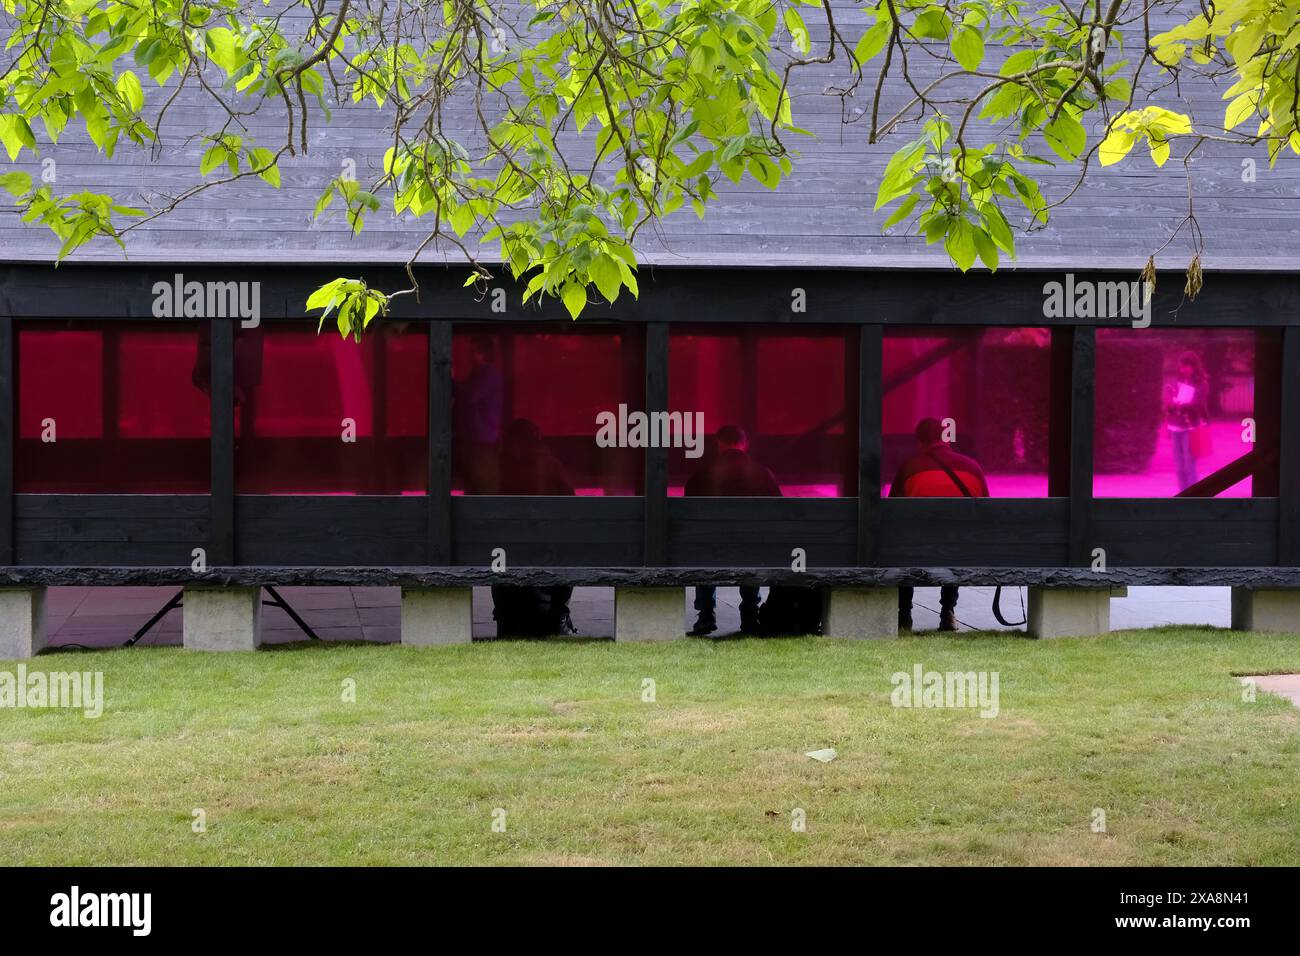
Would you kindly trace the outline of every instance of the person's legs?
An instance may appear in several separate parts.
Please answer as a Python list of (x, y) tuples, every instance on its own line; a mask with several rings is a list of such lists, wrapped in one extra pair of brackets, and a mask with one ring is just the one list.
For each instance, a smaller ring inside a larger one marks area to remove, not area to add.
[(939, 631), (956, 631), (955, 607), (958, 600), (958, 587), (954, 585), (941, 586), (940, 597), (940, 618)]
[(1196, 476), (1195, 461), (1191, 453), (1191, 433), (1187, 431), (1175, 431), (1170, 433), (1179, 491), (1183, 490), (1195, 482)]
[(695, 596), (693, 606), (697, 613), (697, 620), (689, 634), (695, 636), (702, 636), (713, 632), (716, 628), (715, 606), (716, 602), (716, 587), (710, 586), (697, 585), (695, 589)]
[(898, 591), (898, 627), (899, 631), (912, 629), (912, 610), (914, 594), (914, 588), (909, 586), (899, 586)]
[(760, 600), (760, 588), (756, 586), (741, 586), (739, 590), (740, 594), (740, 608), (741, 630), (745, 633), (754, 633), (758, 628), (758, 612)]
[(577, 634), (577, 629), (571, 620), (569, 604), (573, 591), (573, 586), (554, 586), (547, 589), (549, 596), (549, 619), (553, 632), (560, 635)]

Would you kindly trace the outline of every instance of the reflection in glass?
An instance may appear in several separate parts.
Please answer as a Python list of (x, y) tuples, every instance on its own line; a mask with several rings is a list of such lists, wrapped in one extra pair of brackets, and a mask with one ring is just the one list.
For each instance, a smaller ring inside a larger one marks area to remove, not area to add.
[(273, 323), (237, 331), (235, 345), (236, 455), (236, 491), (245, 494), (424, 494), (427, 482), (428, 336), (424, 326), (415, 323), (375, 322), (360, 342), (327, 331), (318, 335), (315, 322)]
[(458, 494), (543, 495), (638, 495), (643, 484), (643, 453), (641, 448), (603, 447), (597, 443), (597, 415), (617, 412), (620, 405), (643, 409), (645, 388), (641, 328), (592, 325), (579, 328), (497, 323), (457, 327), (453, 337), (453, 381), (452, 442), (453, 492)]
[(1278, 382), (1276, 334), (1236, 329), (1098, 329), (1096, 362), (1097, 380), (1094, 444), (1094, 494), (1100, 497), (1237, 497), (1276, 494)]
[(881, 494), (889, 496), (894, 478), (905, 460), (916, 452), (916, 428), (922, 419), (934, 418), (944, 425), (944, 440), (952, 450), (975, 460), (982, 468), (990, 496), (1028, 498), (1048, 496), (1052, 339), (1046, 328), (899, 327), (884, 330)]
[(19, 322), (16, 333), (17, 356), (15, 488), (20, 493), (207, 493), (209, 489), (209, 399), (193, 372), (201, 353), (198, 323), (67, 321)]
[(752, 463), (754, 474), (726, 494), (750, 495), (774, 493), (761, 478), (760, 470), (775, 478), (775, 492), (788, 497), (835, 497), (856, 495), (856, 362), (847, 362), (849, 331), (802, 326), (797, 332), (756, 327), (673, 327), (670, 339), (669, 410), (686, 414), (702, 413), (706, 439), (703, 458), (687, 457), (686, 448), (672, 448), (669, 453), (669, 495), (691, 494), (690, 481), (701, 482), (716, 458), (729, 452), (717, 438), (729, 428), (739, 429), (747, 439), (744, 454)]

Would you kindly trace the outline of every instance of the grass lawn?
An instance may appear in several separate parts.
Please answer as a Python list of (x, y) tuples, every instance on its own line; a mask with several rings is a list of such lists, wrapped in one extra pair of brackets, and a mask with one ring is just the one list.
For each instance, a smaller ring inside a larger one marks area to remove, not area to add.
[[(503, 642), (437, 649), (343, 645), (292, 646), (253, 654), (204, 654), (156, 648), (42, 655), (28, 669), (103, 671), (106, 712), (97, 720), (63, 710), (0, 710), (0, 864), (1294, 864), (1300, 861), (1300, 710), (1266, 693), (1247, 703), (1233, 672), (1300, 671), (1300, 637), (1172, 628), (1043, 643), (989, 635), (854, 642), (817, 639), (706, 641), (621, 645), (603, 642)], [(1000, 714), (985, 720), (975, 710), (894, 708), (890, 675), (920, 663), (926, 670), (999, 672)], [(804, 752), (830, 746), (840, 755), (830, 764), (813, 761)], [(1106, 833), (1092, 832), (1094, 807), (1105, 811)], [(793, 808), (806, 813), (806, 832), (792, 832)], [(191, 830), (196, 807), (206, 811), (206, 833)], [(655, 703), (642, 702), (643, 679), (655, 681)], [(492, 830), (494, 809), (505, 809), (505, 833)], [(342, 700), (347, 679), (355, 680), (356, 703)]]

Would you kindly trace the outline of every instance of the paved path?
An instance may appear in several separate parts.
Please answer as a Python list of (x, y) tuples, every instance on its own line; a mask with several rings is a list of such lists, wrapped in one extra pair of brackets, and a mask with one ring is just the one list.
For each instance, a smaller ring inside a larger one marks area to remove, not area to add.
[(1286, 675), (1264, 675), (1254, 676), (1248, 679), (1253, 680), (1258, 690), (1278, 695), (1286, 698), (1292, 702), (1295, 706), (1300, 707), (1300, 674), (1290, 674)]
[[(48, 591), (48, 610), (51, 645), (79, 644), (91, 647), (119, 647), (173, 595), (175, 589), (132, 587), (63, 587)], [(395, 588), (285, 588), (279, 590), (324, 640), (399, 641), (399, 591)], [(1128, 629), (1175, 623), (1229, 626), (1229, 588), (1132, 587), (1127, 598), (1112, 600), (1112, 629)], [(610, 588), (577, 588), (571, 605), (573, 618), (583, 636), (613, 636), (613, 594)], [(991, 611), (993, 589), (970, 587), (961, 590), (957, 617), (965, 625), (978, 629), (998, 629)], [(937, 628), (938, 588), (917, 588), (913, 621), (918, 632)], [(299, 640), (301, 634), (282, 610), (264, 608), (264, 639), (269, 643)], [(739, 628), (738, 593), (735, 588), (721, 588), (718, 593), (719, 634), (735, 633)], [(495, 632), (488, 589), (476, 588), (474, 598), (474, 636), (491, 637)], [(179, 644), (181, 639), (181, 612), (173, 611), (144, 639), (143, 644)], [(1006, 588), (1003, 597), (1003, 615), (1010, 620), (1021, 620), (1024, 589)], [(694, 622), (687, 591), (683, 609), (686, 626)]]

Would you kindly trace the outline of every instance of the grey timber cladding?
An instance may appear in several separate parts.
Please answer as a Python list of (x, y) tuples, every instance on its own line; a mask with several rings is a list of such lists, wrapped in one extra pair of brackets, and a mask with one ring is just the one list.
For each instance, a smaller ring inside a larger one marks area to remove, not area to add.
[[(887, 158), (911, 135), (906, 131), (872, 147), (866, 143), (870, 80), (845, 105), (827, 89), (844, 81), (848, 68), (842, 56), (835, 63), (795, 73), (795, 120), (814, 136), (791, 138), (800, 151), (794, 176), (773, 193), (748, 178), (737, 186), (723, 180), (720, 199), (701, 223), (688, 207), (640, 236), (638, 246), (643, 262), (666, 265), (821, 266), (896, 268), (946, 266), (942, 250), (906, 233), (906, 227), (882, 228), (889, 211), (872, 212), (876, 184)], [(127, 251), (132, 262), (404, 262), (424, 236), (421, 223), (375, 214), (360, 237), (353, 237), (340, 215), (310, 218), (315, 199), (347, 159), (355, 162), (360, 180), (376, 173), (389, 142), (383, 112), (349, 103), (336, 106), (333, 124), (314, 124), (308, 155), (284, 159), (279, 191), (254, 179), (207, 191), (130, 235)], [(1020, 236), (1020, 258), (1007, 267), (1136, 269), (1167, 239), (1188, 208), (1188, 177), (1178, 154), (1160, 169), (1140, 147), (1118, 165), (1103, 169), (1094, 162), (1081, 189), (1044, 230)], [(1204, 266), (1211, 270), (1295, 270), (1300, 264), (1300, 160), (1288, 153), (1270, 171), (1263, 146), (1252, 152), (1208, 142), (1190, 165), (1192, 195), (1205, 242)], [(127, 147), (109, 161), (72, 128), (57, 145), (42, 142), (42, 156), (56, 159), (59, 191), (110, 191), (127, 202), (156, 203), (196, 182), (201, 144), (183, 141), (180, 131), (209, 116), (217, 124), (216, 105), (184, 94), (171, 108), (173, 123), (156, 156)], [(50, 260), (58, 247), (50, 233), (21, 224), (12, 208), (0, 206), (0, 261)], [(1205, 116), (1222, 118), (1221, 89), (1186, 84), (1162, 88), (1149, 100), (1176, 109), (1194, 101)], [(266, 145), (284, 136), (283, 106), (270, 102), (250, 125)], [(1153, 33), (1198, 12), (1189, 0), (1172, 0), (1152, 11)], [(831, 0), (838, 24), (853, 43), (865, 22), (857, 4)], [(1073, 186), (1075, 171), (1042, 166), (1045, 194), (1054, 201)], [(97, 241), (74, 257), (83, 261), (123, 262), (122, 253), (108, 241)], [(1191, 257), (1188, 242), (1180, 236), (1158, 258), (1162, 268), (1180, 268)], [(460, 262), (460, 252), (449, 248), (427, 250), (422, 262)], [(1242, 160), (1250, 157), (1259, 169), (1255, 182), (1242, 182)], [(825, 43), (825, 28), (806, 7), (815, 43)], [(895, 85), (881, 112), (904, 105), (902, 87)], [(1130, 25), (1128, 54), (1134, 57), (1141, 31)], [(934, 69), (922, 62), (916, 70), (923, 81)], [(28, 160), (19, 166), (38, 173), (40, 164)], [(493, 261), (497, 250), (483, 248), (483, 259)], [(1041, 142), (1034, 151), (1051, 155)]]

